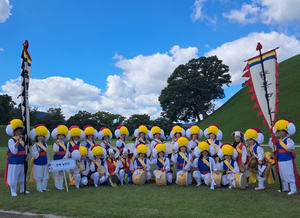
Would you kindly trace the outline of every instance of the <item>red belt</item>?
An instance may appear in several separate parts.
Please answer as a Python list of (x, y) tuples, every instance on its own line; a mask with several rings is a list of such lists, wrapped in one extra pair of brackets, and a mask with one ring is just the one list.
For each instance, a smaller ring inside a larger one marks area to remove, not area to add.
[(25, 151), (19, 151), (15, 154), (11, 153), (14, 155), (25, 155)]
[(278, 149), (278, 153), (292, 153), (288, 151), (283, 149)]
[(188, 164), (186, 163), (178, 163), (179, 166), (186, 166)]
[(60, 151), (54, 154), (58, 155), (62, 155), (66, 154), (66, 151)]
[(41, 152), (40, 151), (39, 156), (46, 156), (46, 152)]
[(206, 174), (211, 172), (209, 171), (202, 171), (200, 170), (201, 173), (205, 175)]

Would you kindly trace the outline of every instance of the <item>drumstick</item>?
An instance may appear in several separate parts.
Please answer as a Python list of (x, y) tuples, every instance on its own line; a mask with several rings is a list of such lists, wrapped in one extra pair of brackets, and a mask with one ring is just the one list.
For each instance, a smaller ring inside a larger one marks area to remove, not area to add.
[(210, 189), (214, 189), (215, 182), (213, 178), (213, 175), (211, 167), (211, 162), (209, 157), (210, 170), (212, 183)]

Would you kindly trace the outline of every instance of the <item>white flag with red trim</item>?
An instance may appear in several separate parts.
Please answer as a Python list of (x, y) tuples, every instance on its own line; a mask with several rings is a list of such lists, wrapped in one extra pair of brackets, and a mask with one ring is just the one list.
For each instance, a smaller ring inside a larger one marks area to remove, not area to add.
[[(273, 122), (275, 122), (276, 116), (277, 111), (278, 113), (277, 104), (279, 101), (277, 96), (278, 92), (278, 83), (277, 78), (278, 74), (277, 69), (278, 65), (277, 60), (276, 53), (275, 49), (262, 54), (262, 58), (264, 69), (265, 76), (266, 80), (266, 90), (264, 83), (264, 77), (262, 68), (261, 59), (260, 55), (259, 55), (248, 60), (247, 66), (245, 67), (244, 71), (246, 71), (242, 77), (249, 77), (249, 79), (246, 83), (246, 85), (251, 85), (250, 90), (246, 93), (253, 93), (249, 100), (257, 100), (253, 108), (254, 110), (257, 106), (259, 109), (257, 116), (264, 115), (264, 124), (268, 125), (271, 130)], [(268, 93), (268, 96), (265, 94)]]

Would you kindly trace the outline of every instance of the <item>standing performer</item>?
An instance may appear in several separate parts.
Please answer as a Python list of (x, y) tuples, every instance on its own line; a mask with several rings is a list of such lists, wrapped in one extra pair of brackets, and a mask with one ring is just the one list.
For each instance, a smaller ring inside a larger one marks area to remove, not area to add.
[(232, 137), (233, 136), (235, 140), (233, 144), (233, 146), (237, 152), (238, 153), (237, 160), (236, 160), (239, 166), (240, 171), (247, 177), (247, 181), (248, 180), (249, 174), (249, 170), (247, 170), (249, 159), (247, 155), (247, 148), (243, 141), (244, 135), (243, 133), (239, 131), (236, 131), (232, 133)]
[(213, 146), (217, 154), (220, 149), (221, 144), (223, 144), (219, 141), (222, 140), (223, 134), (222, 132), (217, 125), (213, 124), (206, 129), (205, 128), (204, 134), (207, 139), (206, 141), (211, 145)]
[(198, 145), (201, 142), (197, 140), (200, 139), (202, 137), (203, 133), (203, 132), (199, 127), (195, 125), (191, 125), (187, 131), (186, 130), (186, 135), (188, 138), (192, 138), (192, 140), (190, 140), (189, 145), (189, 146), (191, 149), (192, 156), (194, 156), (194, 150)]
[[(220, 170), (224, 170), (222, 177), (222, 185), (226, 186), (227, 184), (228, 186), (228, 188), (231, 189), (233, 183), (235, 186), (235, 178), (234, 173), (238, 173), (239, 172), (239, 168), (237, 162), (231, 158), (234, 152), (234, 150), (233, 146), (229, 143), (223, 143), (222, 146), (221, 151), (222, 149), (222, 153), (225, 157), (225, 158), (221, 163), (220, 160), (222, 158), (216, 157), (217, 169)], [(232, 183), (230, 182), (233, 181)]]
[(80, 139), (84, 139), (85, 135), (84, 133), (78, 126), (74, 125), (69, 128), (69, 132), (71, 137), (71, 141), (69, 141), (68, 146), (68, 151), (71, 152), (72, 147), (76, 145), (82, 146), (81, 145), (81, 143), (77, 140)]
[(155, 145), (159, 143), (163, 143), (164, 142), (160, 139), (164, 137), (164, 132), (161, 128), (157, 126), (153, 126), (149, 132), (149, 138), (152, 139), (151, 146), (151, 150), (153, 150)]
[(136, 130), (135, 128), (134, 135), (136, 138), (135, 142), (135, 146), (141, 143), (146, 145), (146, 147), (148, 143), (149, 145), (149, 142), (147, 138), (148, 138), (148, 133), (149, 131), (145, 125), (140, 125)]
[(106, 177), (108, 185), (111, 187), (115, 187), (117, 185), (112, 181), (111, 177), (115, 175), (116, 176), (120, 179), (119, 174), (119, 165), (117, 165), (117, 160), (114, 156), (116, 151), (113, 149), (109, 149), (108, 152), (108, 157), (106, 161), (108, 172), (107, 177)]
[[(64, 141), (68, 141), (70, 137), (68, 128), (64, 125), (59, 125), (52, 131), (51, 135), (56, 141), (53, 145), (53, 150), (55, 153), (53, 157), (54, 160), (67, 159), (69, 156), (69, 150), (67, 145)], [(54, 181), (56, 189), (61, 190), (63, 190), (63, 180), (64, 172), (62, 171), (55, 171), (57, 172), (53, 172), (54, 176)]]
[[(25, 176), (24, 165), (24, 160), (28, 162), (29, 154), (25, 155), (25, 144), (24, 140), (25, 140), (22, 136), (22, 132), (24, 127), (23, 122), (19, 119), (14, 119), (9, 122), (6, 128), (6, 132), (9, 136), (13, 136), (8, 141), (8, 153), (7, 151), (8, 160), (6, 164), (6, 169), (5, 184), (10, 186), (11, 190), (11, 194), (13, 197), (17, 196), (17, 184), (19, 181), (20, 187), (20, 193), (24, 193), (25, 189), (24, 188), (24, 180)], [(25, 194), (30, 194), (27, 190)]]
[(76, 188), (79, 188), (79, 186), (86, 186), (88, 183), (89, 169), (89, 165), (87, 161), (86, 162), (85, 157), (87, 153), (87, 148), (82, 146), (79, 146), (78, 150), (76, 150), (74, 145), (74, 150), (72, 150), (72, 157), (77, 163), (77, 168), (73, 169), (73, 176), (75, 183)]
[(172, 183), (172, 174), (170, 168), (170, 161), (168, 157), (168, 150), (164, 144), (163, 143), (159, 143), (155, 145), (155, 146), (150, 157), (150, 160), (151, 164), (155, 164), (155, 171), (154, 169), (153, 174), (156, 178), (156, 173), (158, 170), (165, 171), (166, 173), (167, 181), (168, 183)]
[(35, 140), (36, 142), (33, 146), (31, 151), (31, 155), (34, 160), (33, 161), (33, 178), (36, 182), (36, 187), (38, 192), (49, 191), (49, 189), (47, 189), (47, 185), (49, 177), (48, 162), (49, 164), (50, 158), (49, 153), (48, 146), (46, 143), (50, 136), (50, 133), (44, 124), (40, 124), (33, 127), (35, 128), (31, 130), (31, 138)]
[(120, 169), (119, 173), (121, 184), (123, 185), (125, 179), (125, 183), (129, 183), (132, 184), (133, 165), (132, 160), (129, 158), (128, 157), (129, 151), (130, 153), (129, 149), (125, 148), (123, 150), (122, 159), (120, 155), (120, 157), (118, 163), (119, 169)]
[(177, 125), (176, 125), (174, 126), (173, 126), (171, 131), (170, 134), (170, 135), (172, 139), (172, 144), (174, 145), (178, 139), (178, 138), (186, 136), (185, 135), (185, 130), (181, 127)]
[(264, 184), (265, 179), (266, 181), (266, 177), (262, 177), (262, 172), (261, 172), (263, 164), (264, 158), (264, 150), (262, 146), (260, 145), (262, 144), (264, 140), (264, 136), (259, 129), (255, 128), (250, 128), (245, 132), (245, 136), (244, 137), (247, 144), (248, 142), (250, 146), (247, 150), (247, 156), (251, 157), (253, 160), (258, 162), (258, 172), (257, 170), (254, 177), (254, 168), (251, 168), (250, 171), (249, 180), (249, 184), (256, 182), (256, 178), (258, 181), (258, 187), (255, 188), (255, 190), (263, 190), (265, 189)]
[(111, 130), (106, 127), (102, 127), (99, 131), (98, 135), (98, 139), (102, 140), (101, 144), (100, 144), (104, 150), (108, 151), (108, 149), (113, 148), (113, 147), (109, 141), (110, 140), (112, 139), (113, 135), (112, 136)]
[[(106, 161), (106, 150), (104, 149), (99, 145), (94, 145), (90, 150), (88, 153), (88, 156), (91, 161), (90, 168), (90, 174), (91, 178), (94, 182), (94, 186), (97, 187), (102, 184), (106, 181), (106, 177), (108, 173)], [(102, 172), (98, 172), (98, 168), (100, 168), (100, 166), (104, 167), (103, 171)]]
[[(284, 119), (279, 119), (275, 124), (273, 128), (273, 134), (280, 137), (276, 144), (276, 155), (278, 163), (279, 169), (279, 173), (283, 183), (283, 187), (282, 192), (288, 192), (288, 195), (292, 195), (297, 193), (297, 188), (300, 188), (300, 179), (297, 170), (295, 162), (295, 158), (296, 154), (291, 150), (295, 149), (294, 141), (289, 137), (296, 133), (296, 128), (294, 124), (290, 120)], [(270, 138), (269, 145), (272, 149), (273, 147), (272, 138)], [(289, 185), (290, 187), (290, 193), (289, 190)], [(281, 190), (278, 191), (281, 192)]]
[(126, 146), (125, 139), (129, 136), (129, 132), (127, 128), (125, 126), (121, 125), (119, 125), (115, 131), (115, 135), (118, 139), (116, 143), (117, 148), (120, 150), (120, 154), (122, 154), (122, 150), (127, 147)]
[(193, 160), (193, 165), (194, 169), (193, 176), (197, 182), (197, 186), (201, 186), (202, 182), (201, 180), (204, 180), (204, 183), (208, 186), (210, 185), (211, 173), (213, 170), (217, 175), (218, 173), (217, 168), (214, 160), (211, 156), (215, 154), (215, 150), (214, 149), (209, 143), (205, 141), (201, 141), (198, 145), (194, 150), (194, 154), (196, 157), (194, 161)]
[(133, 153), (134, 153), (135, 158), (136, 157), (134, 161), (134, 170), (141, 169), (139, 170), (143, 170), (147, 172), (147, 181), (150, 181), (151, 177), (151, 172), (150, 160), (147, 158), (149, 157), (151, 152), (150, 151), (145, 144), (138, 144), (136, 147), (136, 148)]
[(98, 135), (97, 129), (96, 131), (92, 126), (88, 125), (84, 127), (85, 141), (82, 142), (81, 146), (87, 147), (87, 148), (89, 151), (91, 147), (95, 145), (95, 143), (93, 139), (96, 139)]
[[(182, 170), (188, 172), (188, 185), (191, 185), (192, 183), (191, 170), (191, 165), (193, 161), (192, 155), (188, 152), (190, 151), (189, 142), (187, 138), (183, 137), (179, 137), (173, 147), (171, 160), (173, 161), (176, 167), (176, 170), (177, 172)], [(177, 181), (176, 179), (176, 183), (177, 185)], [(174, 153), (177, 152), (176, 154)], [(176, 176), (177, 178), (177, 173)]]

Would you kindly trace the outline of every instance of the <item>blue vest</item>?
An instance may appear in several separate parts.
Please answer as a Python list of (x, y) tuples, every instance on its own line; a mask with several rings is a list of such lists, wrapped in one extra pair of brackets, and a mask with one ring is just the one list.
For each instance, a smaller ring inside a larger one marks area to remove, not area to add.
[[(223, 160), (223, 168), (224, 170), (223, 175), (225, 175), (227, 170), (230, 170), (228, 166), (227, 168), (227, 166)], [(229, 162), (232, 167), (234, 168), (234, 165), (235, 161), (231, 159), (231, 161)]]
[(140, 140), (140, 137), (139, 139), (139, 143), (144, 144), (146, 144), (146, 138), (142, 139), (144, 140), (144, 142)]
[[(280, 161), (287, 161), (293, 159), (292, 155), (290, 154), (292, 153), (279, 153), (278, 151), (277, 156), (277, 160)], [(277, 146), (278, 147), (276, 148), (281, 149), (285, 150), (280, 144), (278, 139)], [(283, 143), (287, 144), (287, 138), (285, 138), (281, 141), (283, 141)]]
[[(69, 152), (71, 152), (72, 147), (73, 147), (71, 143), (69, 141)], [(80, 147), (81, 144), (78, 140), (76, 144), (74, 141), (73, 141), (75, 145), (79, 145)]]
[[(86, 140), (87, 144), (84, 146), (87, 147), (88, 150), (91, 146), (91, 145), (88, 140)], [(94, 139), (93, 141), (92, 139), (92, 143), (95, 145)]]
[[(216, 145), (220, 146), (220, 141), (219, 140), (215, 140), (214, 143)], [(207, 140), (205, 141), (209, 143), (209, 141)]]
[[(93, 164), (95, 165), (95, 171), (94, 172), (90, 171), (90, 175), (91, 175), (96, 172), (97, 172), (98, 167), (97, 164)], [(100, 160), (100, 165), (104, 166), (104, 162), (105, 164), (104, 160)], [(96, 161), (97, 161), (97, 160), (96, 159)]]
[[(178, 158), (177, 159), (178, 164), (177, 162), (177, 170), (183, 170), (184, 168), (183, 164), (185, 163), (186, 164), (188, 163), (183, 159), (179, 153), (177, 155)], [(184, 154), (187, 158), (188, 160), (189, 158), (189, 154), (190, 153), (186, 152)]]
[[(20, 155), (15, 154), (11, 153), (11, 154), (8, 161), (9, 164), (24, 164), (25, 158), (25, 147), (22, 146), (21, 143), (19, 143), (18, 148), (17, 147), (19, 153), (20, 152), (24, 152), (24, 154)], [(12, 138), (16, 144), (17, 140), (16, 139)], [(22, 139), (25, 143), (25, 140), (22, 136)], [(11, 152), (9, 148), (8, 149), (8, 153)]]
[[(34, 159), (33, 164), (38, 165), (44, 165), (48, 164), (47, 155), (43, 155), (45, 156), (40, 156), (36, 159)], [(33, 145), (36, 146), (39, 148), (40, 148), (40, 152), (44, 152), (47, 153), (47, 151), (46, 151), (41, 147), (40, 147), (36, 144)], [(43, 144), (48, 150), (48, 148), (45, 142), (43, 142)]]
[(125, 146), (125, 145), (121, 139), (118, 139), (122, 142), (122, 146), (119, 148), (124, 148)]
[[(53, 159), (56, 160), (63, 159), (65, 155), (66, 154), (54, 154)], [(64, 151), (64, 150), (59, 144), (56, 146), (59, 146), (59, 153), (60, 151)], [(67, 144), (66, 143), (62, 141), (61, 143), (63, 143), (67, 149)]]
[[(198, 163), (198, 167), (199, 169), (201, 174), (202, 174), (201, 171), (210, 171), (210, 167), (206, 165), (203, 161), (199, 159)], [(205, 159), (209, 162), (210, 162), (209, 159), (209, 157), (208, 157)]]
[[(139, 161), (138, 158), (135, 158), (135, 161), (136, 161), (138, 167), (139, 166), (139, 167), (145, 167)], [(144, 163), (147, 165), (147, 158), (142, 159)], [(145, 166), (146, 167), (146, 166)]]
[[(259, 145), (256, 143), (253, 147), (252, 145), (253, 153), (257, 156), (258, 156), (257, 149)], [(251, 158), (253, 156), (251, 152), (250, 153)]]

